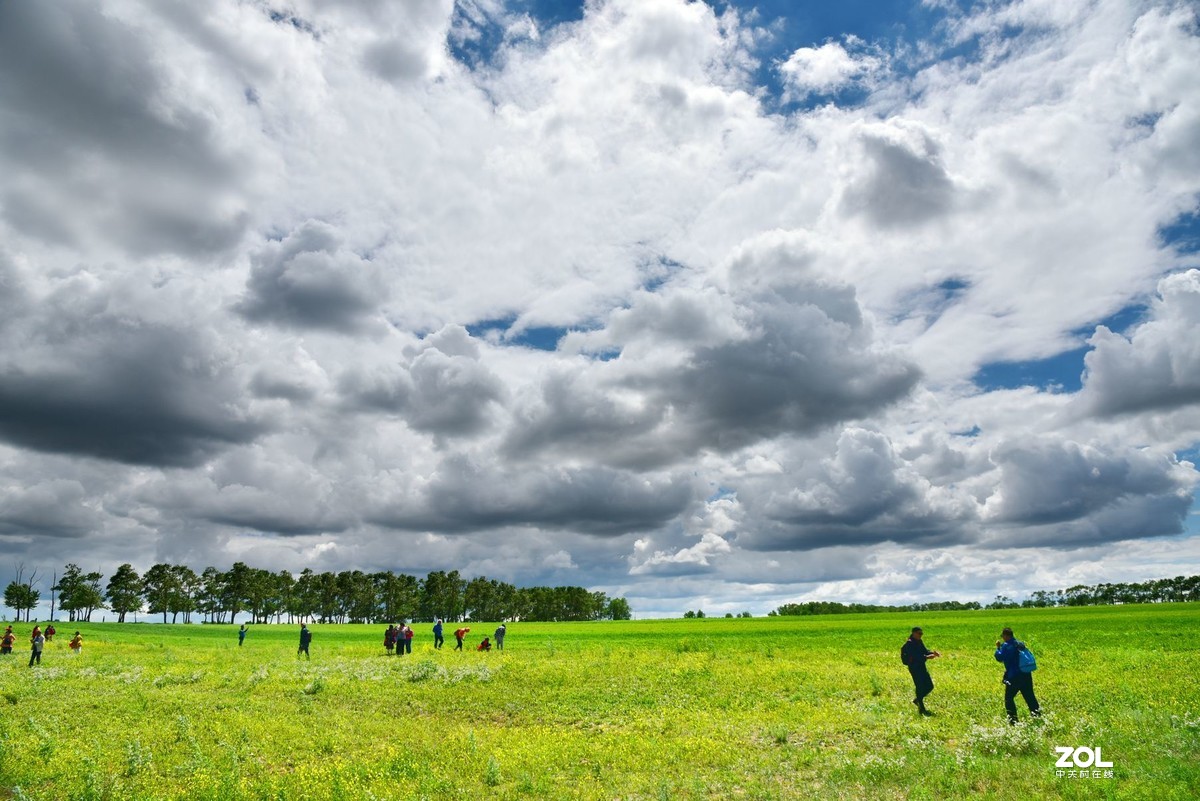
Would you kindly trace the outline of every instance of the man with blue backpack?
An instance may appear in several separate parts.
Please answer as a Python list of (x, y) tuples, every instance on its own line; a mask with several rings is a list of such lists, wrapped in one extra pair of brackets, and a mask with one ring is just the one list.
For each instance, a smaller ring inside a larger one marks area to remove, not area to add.
[(1010, 724), (1017, 724), (1017, 713), (1015, 698), (1018, 692), (1023, 696), (1032, 717), (1040, 717), (1040, 706), (1034, 693), (1032, 670), (1036, 670), (1036, 661), (1031, 650), (1021, 641), (1015, 639), (1011, 628), (1006, 627), (1002, 631), (1002, 639), (996, 642), (995, 659), (1005, 665), (1003, 681), (1005, 688), (1005, 707)]

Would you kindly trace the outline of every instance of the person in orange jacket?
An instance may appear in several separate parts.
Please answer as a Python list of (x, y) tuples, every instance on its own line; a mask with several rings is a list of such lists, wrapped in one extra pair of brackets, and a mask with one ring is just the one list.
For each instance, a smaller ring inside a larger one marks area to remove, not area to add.
[(466, 634), (470, 631), (470, 627), (465, 627), (459, 629), (454, 632), (457, 642), (455, 650), (463, 651), (463, 641)]

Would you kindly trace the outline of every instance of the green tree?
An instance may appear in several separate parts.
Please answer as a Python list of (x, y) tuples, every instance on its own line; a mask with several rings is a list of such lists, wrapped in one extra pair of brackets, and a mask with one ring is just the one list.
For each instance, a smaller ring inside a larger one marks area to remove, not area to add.
[(181, 591), (178, 576), (170, 564), (160, 563), (152, 566), (142, 578), (142, 593), (146, 603), (147, 611), (152, 614), (161, 613), (163, 617), (163, 622), (167, 623), (167, 617)]
[(29, 622), (31, 610), (36, 607), (40, 599), (40, 592), (32, 587), (31, 583), (22, 583), (14, 579), (6, 588), (4, 594), (4, 605), (16, 610), (16, 621), (21, 621), (21, 612), (25, 611), (25, 620)]
[(200, 577), (199, 588), (196, 597), (198, 610), (211, 622), (218, 623), (223, 621), (223, 599), (225, 595), (225, 575), (215, 567), (209, 566), (204, 569)]
[(275, 611), (277, 623), (282, 621), (282, 613), (287, 612), (291, 623), (294, 602), (294, 596), (297, 584), (296, 580), (288, 570), (281, 570), (274, 576), (275, 586), (275, 591), (278, 601)]
[(628, 620), (632, 619), (632, 611), (628, 602), (623, 596), (619, 598), (614, 598), (610, 600), (605, 611), (605, 617), (612, 620)]
[(252, 569), (244, 563), (239, 561), (234, 563), (230, 570), (224, 574), (224, 582), (222, 596), (222, 606), (230, 611), (230, 622), (235, 624), (237, 614), (245, 609), (251, 591), (250, 586), (252, 579)]
[(172, 622), (176, 622), (178, 613), (183, 613), (185, 623), (191, 623), (191, 614), (196, 611), (201, 587), (201, 579), (191, 568), (185, 565), (173, 565), (171, 570), (175, 578), (175, 585), (176, 593), (170, 598), (170, 610), (172, 614)]
[(427, 620), (439, 619), (448, 620), (460, 620), (464, 611), (463, 599), (465, 588), (465, 583), (456, 570), (451, 572), (436, 571), (429, 573), (421, 586), (420, 616)]
[(107, 586), (106, 597), (109, 607), (118, 614), (118, 623), (124, 623), (127, 612), (140, 610), (142, 603), (142, 583), (138, 574), (131, 564), (126, 563), (121, 565), (110, 579)]
[(316, 584), (315, 575), (310, 568), (305, 568), (297, 579), (292, 594), (292, 602), (288, 613), (295, 616), (300, 622), (310, 619), (314, 616), (316, 608)]

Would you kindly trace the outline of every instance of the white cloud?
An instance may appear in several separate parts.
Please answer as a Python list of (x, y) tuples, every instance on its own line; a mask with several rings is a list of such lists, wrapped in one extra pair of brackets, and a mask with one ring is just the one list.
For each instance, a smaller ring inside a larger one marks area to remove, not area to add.
[(870, 82), (885, 65), (880, 56), (849, 52), (843, 45), (836, 42), (828, 42), (818, 48), (806, 47), (795, 50), (779, 68), (789, 89), (797, 98), (802, 99), (811, 94), (832, 94), (856, 82)]
[[(1131, 564), (1165, 570), (1162, 538), (1185, 530), (1197, 473), (1175, 457), (1200, 442), (1197, 257), (1162, 243), (1159, 230), (1195, 208), (1200, 186), (1200, 46), (1195, 9), (1181, 3), (1123, 0), (982, 4), (965, 13), (942, 4), (946, 22), (928, 41), (863, 44), (848, 32), (764, 66), (762, 45), (788, 26), (760, 28), (749, 10), (673, 0), (597, 0), (576, 20), (553, 26), (502, 0), (187, 4), (108, 0), (99, 4), (0, 3), (0, 345), (0, 543), (28, 562), (54, 537), (102, 565), (153, 557), (225, 564), (237, 557), (290, 566), (474, 570), (510, 580), (586, 584), (633, 597), (648, 610), (772, 605), (813, 592), (897, 599), (1009, 590), (988, 569), (1046, 560), (1028, 580), (1043, 589)], [(975, 386), (982, 365), (1052, 357), (1087, 346), (1082, 391)], [(541, 326), (563, 334), (555, 352), (518, 345)], [(1117, 312), (1146, 305), (1144, 318), (1124, 331), (1097, 326)], [(852, 106), (789, 103), (854, 89)], [(1186, 538), (1177, 569), (1195, 569)]]

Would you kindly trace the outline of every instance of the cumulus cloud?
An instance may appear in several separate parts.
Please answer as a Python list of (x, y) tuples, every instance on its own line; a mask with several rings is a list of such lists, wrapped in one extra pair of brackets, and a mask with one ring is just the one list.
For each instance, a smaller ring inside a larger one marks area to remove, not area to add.
[(1164, 278), (1157, 287), (1159, 296), (1152, 307), (1149, 320), (1139, 326), (1127, 337), (1100, 326), (1089, 340), (1092, 349), (1086, 356), (1085, 386), (1078, 402), (1091, 414), (1110, 416), (1143, 412), (1171, 412), (1200, 404), (1200, 270), (1194, 269)]
[(226, 251), (240, 239), (249, 223), (247, 175), (255, 165), (226, 136), (213, 116), (176, 96), (153, 43), (144, 32), (90, 3), (70, 2), (59, 4), (5, 4), (0, 15), (0, 167), (7, 177), (0, 195), (0, 214), (10, 226), (49, 242), (86, 248), (112, 244), (132, 254), (174, 253), (193, 258)]
[(865, 216), (871, 223), (884, 228), (917, 224), (942, 216), (953, 208), (955, 197), (954, 183), (942, 163), (939, 145), (931, 132), (918, 125), (891, 122), (867, 124), (860, 131), (858, 139), (864, 158), (855, 161), (859, 166), (856, 174), (850, 178), (842, 198), (842, 207), (847, 214)]
[(985, 503), (983, 513), (991, 528), (989, 538), (992, 545), (1045, 545), (1065, 547), (1108, 541), (1179, 534), (1192, 502), (1192, 492), (1199, 477), (1190, 466), (1180, 464), (1174, 457), (1143, 450), (1116, 452), (1071, 442), (1045, 442), (1002, 446), (991, 455), (1001, 471), (995, 494)]
[(387, 287), (378, 267), (357, 254), (346, 251), (335, 228), (317, 221), (309, 221), (280, 242), (269, 244), (254, 257), (245, 295), (236, 308), (249, 321), (270, 323), (301, 328), (323, 328), (347, 333), (362, 329), (387, 298)]
[(692, 496), (689, 482), (680, 478), (643, 476), (604, 468), (551, 468), (506, 470), (497, 465), (482, 464), (463, 455), (444, 459), (432, 474), (410, 488), (408, 494), (383, 499), (370, 517), (376, 524), (414, 531), (463, 532), (517, 525), (527, 525), (552, 530), (572, 530), (604, 536), (620, 535), (659, 527), (680, 513)]
[(346, 408), (360, 412), (378, 412), (400, 415), (415, 429), (443, 437), (469, 435), (480, 431), (486, 425), (489, 406), (503, 397), (504, 388), (497, 376), (482, 362), (479, 346), (462, 326), (448, 326), (422, 340), (420, 344), (405, 349), (402, 362), (369, 369), (353, 369), (342, 376), (339, 386)]
[[(639, 613), (767, 607), (815, 593), (871, 601), (1008, 592), (995, 567), (1039, 565), (1029, 580), (1049, 589), (1088, 572), (1071, 561), (1121, 554), (1109, 568), (1196, 572), (1193, 453), (1200, 436), (1195, 255), (1179, 240), (1200, 191), (1197, 13), (1185, 3), (1110, 0), (925, 6), (940, 22), (919, 42), (831, 29), (802, 42), (743, 3), (597, 0), (562, 18), (504, 0), (301, 0), (288, 4), (76, 2), (0, 4), (0, 540), (18, 560), (61, 540), (104, 566), (144, 558), (340, 569), (462, 570), (522, 582), (579, 583), (630, 597)], [(1084, 378), (1076, 394), (1059, 378), (996, 387), (986, 376), (1034, 374), (1057, 365)], [(1162, 536), (1180, 544), (1177, 562), (1163, 556)]]
[(813, 263), (816, 258), (804, 239), (773, 235), (746, 245), (729, 261), (723, 286), (673, 290), (643, 296), (629, 309), (616, 312), (609, 328), (572, 339), (567, 346), (599, 350), (621, 348), (621, 356), (603, 369), (589, 370), (601, 383), (558, 375), (547, 381), (539, 395), (518, 412), (518, 423), (507, 444), (510, 452), (521, 454), (545, 448), (561, 449), (576, 446), (626, 464), (661, 465), (706, 450), (728, 453), (768, 437), (810, 434), (839, 422), (866, 416), (903, 397), (916, 383), (920, 371), (898, 354), (876, 346), (851, 288), (822, 275)]
[(252, 441), (270, 428), (269, 423), (259, 418), (244, 397), (242, 377), (230, 354), (207, 330), (178, 321), (128, 315), (108, 289), (98, 288), (87, 274), (67, 280), (11, 324), (9, 346), (0, 357), (0, 437), (12, 444), (40, 451), (81, 455), (134, 464), (193, 467), (226, 447)]
[[(857, 82), (867, 82), (885, 65), (882, 58), (864, 53), (851, 53), (842, 43), (828, 42), (818, 47), (806, 47), (795, 50), (779, 68), (792, 95), (801, 100), (811, 94), (831, 94)], [(860, 44), (852, 39), (849, 44)]]
[(936, 485), (907, 461), (883, 433), (850, 427), (840, 432), (829, 453), (814, 459), (820, 450), (812, 447), (798, 448), (788, 455), (783, 473), (748, 479), (738, 498), (751, 522), (738, 531), (737, 545), (753, 550), (804, 550), (827, 545), (870, 544), (888, 541), (938, 544), (971, 541), (978, 535), (978, 509), (969, 495), (952, 485)]

